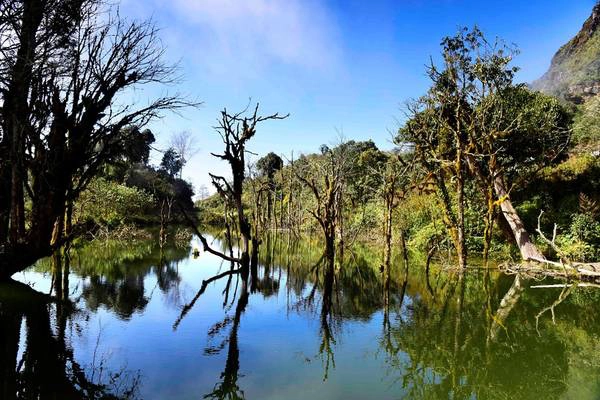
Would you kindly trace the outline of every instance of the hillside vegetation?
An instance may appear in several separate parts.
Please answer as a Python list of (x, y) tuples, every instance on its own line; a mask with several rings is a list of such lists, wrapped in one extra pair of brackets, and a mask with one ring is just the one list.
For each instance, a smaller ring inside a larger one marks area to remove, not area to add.
[(538, 80), (532, 84), (533, 88), (569, 101), (579, 104), (600, 93), (600, 33), (598, 29), (600, 22), (600, 2), (594, 8), (590, 17), (586, 20), (578, 34), (558, 50), (552, 60), (549, 70)]

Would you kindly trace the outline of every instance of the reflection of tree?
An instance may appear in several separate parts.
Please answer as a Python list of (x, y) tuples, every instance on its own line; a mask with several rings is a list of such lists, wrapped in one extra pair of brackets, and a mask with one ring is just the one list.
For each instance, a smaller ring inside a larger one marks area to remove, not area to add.
[(338, 328), (341, 322), (340, 297), (340, 293), (336, 288), (336, 282), (335, 259), (328, 256), (326, 252), (323, 252), (322, 256), (311, 269), (314, 282), (311, 288), (306, 296), (301, 296), (294, 309), (316, 313), (317, 311), (315, 305), (319, 288), (320, 294), (321, 305), (318, 312), (320, 324), (319, 335), (320, 333), (320, 342), (318, 351), (318, 355), (321, 359), (323, 367), (323, 381), (328, 379), (330, 367), (335, 369), (335, 360), (334, 349), (336, 342), (334, 331)]
[[(449, 282), (436, 291), (435, 296), (439, 301), (434, 303), (430, 297), (415, 295), (405, 317), (395, 326), (390, 327), (389, 335), (393, 345), (385, 347), (388, 351), (387, 363), (400, 374), (398, 381), (406, 392), (406, 398), (459, 399), (486, 398), (557, 398), (565, 389), (564, 378), (568, 369), (564, 342), (554, 334), (537, 335), (533, 321), (538, 306), (520, 302), (523, 298), (523, 281), (518, 278), (505, 291), (506, 295), (501, 299), (495, 299), (496, 308), (491, 321), (485, 315), (488, 311), (486, 305), (487, 297), (479, 276), (473, 274), (455, 277), (446, 274), (445, 279)], [(501, 326), (509, 334), (500, 336)], [(425, 294), (429, 290), (424, 287), (419, 289)]]
[(489, 334), (489, 340), (495, 340), (498, 336), (500, 329), (505, 327), (507, 318), (518, 302), (525, 288), (523, 284), (523, 279), (518, 275), (516, 275), (512, 285), (501, 300), (496, 312), (492, 317), (492, 322)]
[[(239, 376), (239, 356), (238, 333), (241, 317), (247, 306), (249, 297), (247, 278), (242, 280), (241, 286), (241, 292), (235, 310), (235, 312), (227, 341), (228, 345), (226, 362), (224, 371), (220, 375), (222, 381), (216, 384), (212, 392), (204, 396), (205, 398), (218, 399), (244, 399), (244, 393), (237, 383)], [(217, 326), (226, 326), (228, 323), (228, 318), (227, 316), (222, 324), (217, 324)]]
[[(256, 259), (247, 267), (236, 268), (233, 262), (230, 269), (213, 276), (203, 281), (200, 288), (192, 300), (183, 306), (180, 314), (172, 328), (176, 330), (204, 293), (211, 283), (227, 278), (223, 293), (224, 297), (223, 307), (227, 307), (231, 290), (233, 290), (232, 305), (238, 295), (238, 286), (241, 286), (233, 318), (226, 315), (223, 320), (215, 324), (209, 329), (208, 336), (212, 339), (221, 333), (225, 329), (230, 326), (229, 335), (216, 346), (210, 345), (204, 350), (205, 355), (213, 355), (218, 354), (227, 346), (227, 354), (225, 367), (220, 376), (221, 381), (216, 384), (212, 392), (204, 396), (204, 398), (225, 399), (244, 399), (244, 393), (238, 384), (240, 364), (239, 359), (238, 333), (242, 315), (248, 304), (251, 289), (256, 290), (260, 289)], [(232, 280), (236, 278), (236, 284), (232, 286)]]
[[(261, 249), (258, 260), (262, 269), (259, 273), (251, 273), (257, 277), (254, 288), (267, 298), (282, 289), (280, 287), (282, 269), (286, 272), (285, 288), (288, 296), (294, 294), (299, 301), (291, 302), (291, 309), (301, 312), (315, 313), (319, 315), (320, 327), (319, 331), (320, 337), (318, 353), (323, 365), (324, 379), (327, 379), (331, 368), (335, 368), (334, 352), (336, 344), (336, 337), (345, 315), (357, 319), (369, 320), (382, 306), (381, 289), (383, 285), (378, 268), (379, 257), (377, 253), (371, 254), (361, 248), (347, 255), (337, 268), (335, 259), (328, 259), (321, 246), (310, 241), (291, 240), (289, 236), (273, 236), (267, 238)], [(407, 290), (406, 271), (402, 282), (391, 281), (389, 285), (392, 295), (386, 298), (388, 303), (394, 305), (402, 301), (404, 294), (398, 296), (397, 292)], [(209, 279), (205, 283), (228, 276), (231, 280), (232, 273), (226, 272)], [(226, 320), (214, 327), (226, 325)], [(218, 351), (218, 348), (211, 348), (210, 352)], [(189, 304), (193, 306), (197, 297)], [(183, 311), (189, 311), (187, 305)]]
[(319, 349), (319, 353), (323, 361), (324, 374), (323, 381), (327, 380), (330, 366), (335, 369), (335, 362), (333, 346), (336, 344), (330, 325), (330, 319), (335, 318), (332, 312), (333, 306), (333, 298), (335, 274), (334, 258), (328, 258), (326, 261), (325, 272), (323, 281), (322, 296), (322, 302), (320, 318), (321, 324), (321, 343)]
[[(558, 398), (566, 393), (583, 393), (583, 389), (567, 391), (567, 382), (591, 382), (600, 370), (600, 363), (593, 361), (600, 352), (600, 324), (591, 304), (598, 304), (598, 297), (580, 298), (575, 291), (557, 307), (557, 326), (553, 325), (549, 312), (540, 317), (540, 337), (535, 329), (535, 315), (554, 302), (559, 292), (531, 293), (523, 279), (500, 277), (487, 271), (484, 275), (474, 272), (457, 275), (441, 271), (433, 264), (428, 272), (421, 266), (410, 267), (410, 277), (401, 261), (395, 264), (389, 294), (382, 297), (381, 290), (384, 285), (378, 266), (379, 257), (359, 248), (352, 254), (347, 254), (343, 264), (331, 268), (318, 243), (308, 240), (294, 241), (284, 237), (274, 237), (261, 246), (255, 289), (264, 296), (275, 294), (278, 290), (288, 301), (288, 311), (309, 314), (319, 321), (318, 342), (315, 347), (326, 380), (336, 366), (334, 354), (343, 334), (344, 319), (367, 321), (384, 310), (383, 335), (379, 345), (385, 353), (389, 377), (401, 387), (405, 398), (454, 399), (519, 399)], [(196, 298), (183, 311), (188, 312), (210, 283), (222, 279), (220, 287), (226, 286), (224, 306), (228, 315), (209, 330), (209, 343), (205, 355), (227, 353), (224, 369), (213, 391), (207, 396), (213, 398), (242, 398), (244, 394), (241, 383), (238, 335), (241, 315), (249, 302), (251, 281), (236, 270), (223, 272), (205, 281)], [(580, 305), (572, 305), (573, 299), (580, 299)], [(581, 349), (590, 352), (584, 357), (580, 355)], [(563, 324), (558, 315), (569, 318)]]
[(83, 289), (82, 295), (86, 302), (87, 307), (93, 311), (97, 310), (99, 306), (104, 306), (114, 311), (121, 318), (126, 319), (130, 319), (135, 312), (144, 310), (148, 303), (148, 299), (145, 295), (144, 280), (144, 276), (131, 276), (115, 282), (98, 276), (92, 276)]
[(161, 250), (161, 256), (158, 265), (155, 267), (154, 272), (156, 276), (159, 289), (165, 294), (173, 292), (177, 292), (179, 288), (179, 284), (181, 280), (178, 269), (178, 261), (169, 261)]
[[(149, 301), (144, 282), (147, 275), (152, 273), (156, 276), (158, 289), (170, 298), (177, 299), (180, 280), (177, 263), (189, 256), (190, 247), (167, 246), (161, 250), (153, 240), (139, 240), (124, 242), (109, 240), (101, 242), (93, 242), (81, 248), (71, 250), (70, 257), (65, 258), (65, 267), (69, 267), (70, 271), (86, 279), (83, 282), (82, 296), (90, 309), (94, 310), (102, 306), (114, 311), (120, 318), (129, 319), (133, 314), (144, 310)], [(55, 269), (56, 261), (52, 265), (54, 279), (53, 280), (55, 289), (62, 288), (68, 291), (68, 273), (62, 274), (62, 279)], [(41, 262), (40, 267), (46, 267)], [(61, 280), (66, 283), (61, 284)]]
[[(0, 398), (6, 399), (17, 398), (95, 399), (100, 398), (133, 398), (136, 394), (139, 378), (111, 373), (107, 378), (108, 384), (92, 381), (82, 366), (75, 360), (73, 351), (66, 343), (65, 337), (66, 319), (73, 315), (70, 303), (56, 301), (52, 298), (35, 291), (28, 286), (17, 282), (8, 282), (0, 286), (0, 358)], [(53, 332), (50, 316), (52, 306), (58, 320), (55, 325), (58, 332)], [(126, 376), (131, 379), (128, 384), (124, 382)], [(122, 384), (118, 393), (113, 390)], [(24, 330), (20, 329), (24, 321)], [(19, 337), (22, 331), (25, 337)], [(19, 352), (21, 345), (23, 349)]]
[[(390, 290), (390, 278), (389, 274), (384, 274), (384, 280), (388, 280), (388, 282), (384, 282), (383, 286), (384, 290), (383, 317), (383, 327), (382, 346), (387, 353), (394, 353), (398, 351), (394, 346), (391, 336), (390, 309), (391, 296), (393, 295)], [(398, 315), (401, 314), (407, 287), (409, 274), (408, 261), (406, 258), (405, 262), (404, 279), (395, 302)]]

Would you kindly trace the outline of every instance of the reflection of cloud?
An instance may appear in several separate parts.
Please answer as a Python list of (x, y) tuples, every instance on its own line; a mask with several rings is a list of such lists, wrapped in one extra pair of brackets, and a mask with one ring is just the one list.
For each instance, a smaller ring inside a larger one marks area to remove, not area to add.
[(245, 70), (255, 72), (271, 62), (276, 62), (312, 68), (328, 68), (335, 61), (337, 49), (335, 37), (335, 24), (325, 8), (311, 0), (158, 0), (163, 7), (167, 7), (174, 11), (177, 18), (190, 26), (185, 28), (185, 34), (180, 31), (177, 36), (181, 36), (199, 52), (196, 56), (204, 61), (211, 68)]

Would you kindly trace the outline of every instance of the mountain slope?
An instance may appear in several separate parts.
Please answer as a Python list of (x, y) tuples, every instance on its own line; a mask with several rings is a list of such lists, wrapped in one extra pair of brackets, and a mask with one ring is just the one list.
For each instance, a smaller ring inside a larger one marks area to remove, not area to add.
[(600, 1), (594, 7), (590, 17), (586, 20), (578, 34), (566, 44), (560, 48), (553, 58), (549, 70), (539, 79), (532, 84), (533, 88), (565, 99), (578, 104), (583, 102), (588, 98), (600, 94)]

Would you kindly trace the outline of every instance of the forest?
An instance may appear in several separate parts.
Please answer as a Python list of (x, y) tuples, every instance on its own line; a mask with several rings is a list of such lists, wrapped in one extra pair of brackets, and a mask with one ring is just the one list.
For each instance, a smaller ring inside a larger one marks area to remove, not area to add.
[[(227, 309), (236, 313), (208, 331), (211, 337), (231, 325), (231, 335), (214, 353), (226, 348), (238, 359), (228, 357), (222, 383), (207, 398), (244, 398), (237, 385), (239, 358), (237, 331), (251, 293), (261, 292), (266, 299), (279, 291), (280, 280), (273, 279), (276, 259), (279, 266), (298, 249), (292, 243), (311, 242), (303, 257), (288, 263), (288, 282), (299, 296), (315, 270), (315, 283), (304, 304), (309, 308), (319, 285), (322, 301), (319, 313), (321, 347), (326, 381), (337, 333), (332, 318), (346, 306), (359, 320), (383, 307), (386, 333), (381, 343), (393, 368), (405, 362), (391, 347), (403, 345), (409, 355), (420, 358), (419, 332), (434, 332), (437, 313), (429, 320), (428, 309), (441, 297), (456, 295), (447, 288), (455, 284), (460, 292), (460, 313), (466, 284), (476, 288), (464, 308), (474, 315), (480, 302), (492, 317), (484, 334), (475, 326), (470, 330), (475, 348), (500, 354), (488, 344), (495, 341), (522, 292), (522, 281), (551, 279), (550, 284), (595, 286), (600, 279), (600, 96), (581, 98), (568, 91), (574, 86), (550, 87), (548, 82), (519, 83), (518, 48), (475, 27), (461, 28), (440, 40), (439, 53), (423, 61), (429, 87), (417, 99), (401, 99), (395, 129), (389, 134), (393, 149), (381, 150), (373, 140), (353, 140), (333, 131), (329, 143), (315, 143), (316, 153), (295, 153), (292, 141), (289, 154), (255, 154), (253, 144), (266, 125), (273, 129), (288, 123), (294, 112), (252, 99), (240, 110), (223, 109), (211, 134), (222, 140), (222, 147), (207, 150), (229, 170), (223, 176), (205, 169), (194, 174), (209, 174), (213, 187), (204, 194), (183, 178), (183, 169), (199, 150), (198, 138), (188, 131), (173, 134), (167, 146), (158, 146), (156, 136), (166, 134), (149, 129), (151, 123), (167, 113), (181, 113), (203, 106), (200, 99), (171, 91), (142, 103), (130, 94), (145, 87), (177, 88), (181, 79), (177, 65), (168, 62), (160, 31), (152, 20), (132, 20), (122, 17), (117, 6), (97, 0), (0, 0), (0, 100), (0, 281), (27, 298), (33, 289), (12, 280), (26, 271), (51, 271), (50, 296), (35, 292), (34, 297), (57, 307), (57, 317), (70, 315), (69, 267), (86, 280), (81, 297), (91, 313), (106, 306), (127, 321), (146, 308), (144, 281), (127, 279), (129, 272), (123, 267), (143, 258), (150, 264), (138, 268), (145, 274), (155, 271), (159, 290), (168, 294), (181, 278), (168, 261), (210, 255), (228, 266), (198, 280), (197, 294), (181, 302), (174, 332), (214, 283), (225, 282), (223, 307), (228, 303), (233, 279), (240, 282)], [(45, 306), (26, 308), (16, 296), (7, 303), (19, 310), (14, 316), (0, 308), (0, 320), (9, 320), (15, 336), (23, 314), (38, 339), (55, 349)], [(412, 325), (390, 326), (390, 306), (401, 308), (406, 290), (432, 294), (430, 299), (411, 305)], [(500, 305), (492, 311), (488, 271), (515, 277)], [(369, 248), (369, 267), (362, 272), (370, 284), (357, 285), (355, 274), (365, 248)], [(99, 386), (85, 380), (66, 385), (81, 388), (91, 398), (104, 398)], [(415, 376), (414, 398), (425, 398), (427, 376)], [(444, 286), (431, 287), (429, 274), (431, 269), (445, 270)], [(466, 318), (459, 313), (454, 343), (443, 343), (449, 350), (467, 330), (457, 328)], [(452, 370), (454, 390), (463, 364), (438, 367)], [(111, 252), (113, 243), (126, 244), (123, 258)], [(421, 282), (407, 289), (409, 269)], [(554, 309), (569, 293), (563, 291), (551, 309), (554, 322)], [(334, 307), (339, 285), (348, 289)], [(467, 363), (483, 364), (472, 355), (462, 354)], [(489, 377), (468, 376), (486, 386)], [(140, 245), (141, 241), (155, 243), (159, 251)], [(89, 251), (99, 243), (108, 243), (103, 251)], [(422, 362), (444, 363), (434, 355)], [(56, 359), (73, 355), (62, 349)], [(598, 4), (590, 20), (596, 25)], [(159, 164), (151, 162), (151, 153), (159, 156)], [(544, 339), (534, 346), (551, 347)], [(45, 371), (53, 368), (39, 360)]]
[[(143, 126), (162, 112), (200, 105), (196, 102), (178, 95), (154, 99), (147, 107), (117, 104), (117, 96), (131, 87), (154, 83), (167, 84), (176, 78), (174, 67), (164, 62), (156, 28), (149, 22), (127, 22), (116, 17), (102, 22), (103, 5), (99, 3), (39, 2), (5, 5), (3, 32), (16, 25), (30, 35), (14, 35), (4, 48), (4, 61), (17, 60), (3, 67), (2, 162), (1, 274), (5, 279), (60, 248), (78, 236), (92, 235), (100, 230), (115, 231), (128, 224), (166, 226), (171, 221), (222, 227), (230, 242), (241, 242), (239, 256), (219, 254), (227, 260), (246, 265), (268, 231), (287, 231), (298, 237), (304, 232), (319, 233), (329, 258), (350, 248), (357, 241), (371, 241), (383, 247), (382, 269), (387, 273), (393, 251), (418, 251), (429, 261), (451, 251), (456, 268), (486, 264), (490, 258), (508, 262), (508, 267), (594, 279), (600, 237), (599, 204), (596, 198), (598, 161), (592, 150), (598, 144), (597, 99), (579, 107), (515, 82), (517, 49), (497, 39), (491, 43), (478, 28), (465, 28), (441, 41), (440, 62), (426, 66), (430, 90), (403, 106), (404, 117), (393, 139), (395, 150), (381, 152), (373, 141), (355, 142), (340, 135), (332, 145), (322, 144), (320, 153), (284, 158), (272, 152), (259, 159), (247, 160), (252, 140), (264, 123), (287, 119), (285, 114), (262, 115), (256, 103), (237, 113), (222, 111), (216, 128), (225, 148), (212, 154), (230, 165), (231, 176), (211, 176), (216, 194), (193, 205), (191, 184), (181, 179), (180, 171), (193, 150), (191, 134), (181, 134), (165, 152), (158, 168), (147, 163), (155, 135)], [(64, 14), (71, 16), (65, 25), (54, 22)]]

